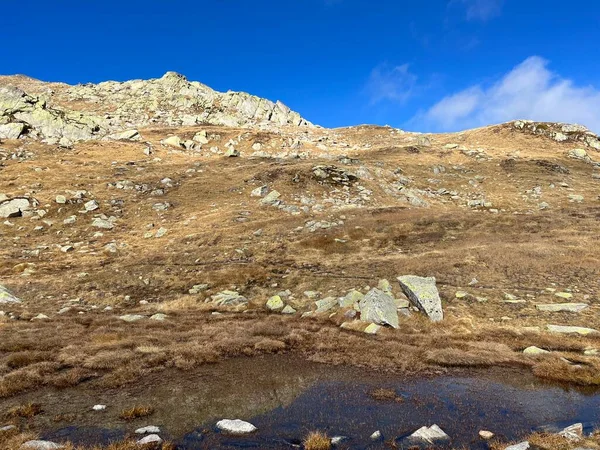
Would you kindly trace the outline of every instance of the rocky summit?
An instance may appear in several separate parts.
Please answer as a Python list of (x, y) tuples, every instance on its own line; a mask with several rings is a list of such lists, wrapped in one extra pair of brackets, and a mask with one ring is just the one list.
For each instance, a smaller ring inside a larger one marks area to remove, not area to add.
[[(0, 412), (0, 448), (71, 448), (67, 441), (81, 437), (84, 444), (95, 444), (92, 434), (126, 437), (131, 448), (217, 448), (251, 446), (258, 448), (355, 448), (464, 447), (490, 439), (495, 448), (553, 448), (539, 444), (542, 438), (568, 449), (599, 443), (587, 428), (563, 426), (588, 418), (572, 415), (576, 409), (546, 392), (542, 380), (568, 386), (570, 395), (600, 385), (600, 246), (594, 244), (600, 231), (600, 138), (581, 125), (520, 120), (454, 133), (418, 133), (386, 126), (364, 125), (332, 129), (315, 126), (282, 104), (239, 92), (221, 93), (171, 71), (158, 79), (75, 85), (43, 82), (22, 76), (0, 76)], [(550, 400), (559, 429), (546, 428), (526, 441), (533, 426), (556, 425), (536, 422), (530, 413), (499, 414), (505, 396), (493, 391), (505, 383), (520, 407), (537, 409)], [(422, 375), (433, 385), (434, 402), (407, 393)], [(274, 410), (286, 426), (271, 429), (268, 413)], [(283, 417), (296, 411), (308, 416), (300, 425)], [(470, 412), (472, 391), (485, 408)], [(598, 403), (588, 403), (581, 410), (598, 411)], [(472, 413), (478, 420), (454, 420)], [(335, 404), (335, 414), (321, 413)]]
[(73, 86), (60, 83), (45, 83), (25, 77), (0, 77), (0, 126), (0, 138), (16, 139), (24, 135), (51, 143), (69, 143), (94, 139), (132, 139), (138, 135), (129, 128), (161, 125), (170, 126), (187, 126), (204, 124), (245, 127), (255, 125), (267, 128), (282, 126), (313, 127), (313, 125), (279, 101), (274, 102), (241, 92), (220, 93), (198, 82), (190, 82), (182, 75), (169, 71), (163, 76), (157, 79), (116, 82), (110, 81), (97, 84), (84, 84)]

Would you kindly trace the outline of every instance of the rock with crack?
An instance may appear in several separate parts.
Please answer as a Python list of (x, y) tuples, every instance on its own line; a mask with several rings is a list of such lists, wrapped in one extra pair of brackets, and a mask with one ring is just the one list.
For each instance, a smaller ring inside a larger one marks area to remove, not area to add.
[(388, 325), (394, 328), (399, 328), (398, 314), (396, 304), (394, 298), (387, 293), (377, 288), (372, 288), (359, 302), (359, 308), (361, 316), (361, 320), (364, 321), (379, 325)]
[(240, 435), (249, 434), (258, 431), (256, 427), (250, 423), (242, 420), (236, 419), (224, 419), (217, 422), (216, 427), (223, 432), (229, 434), (236, 435)]
[(436, 285), (436, 279), (433, 277), (423, 277), (411, 275), (397, 277), (397, 279), (402, 289), (412, 304), (429, 317), (431, 321), (437, 322), (443, 320), (443, 311), (439, 294)]
[(0, 304), (16, 304), (21, 303), (21, 300), (13, 295), (9, 290), (4, 287), (5, 286), (0, 285)]

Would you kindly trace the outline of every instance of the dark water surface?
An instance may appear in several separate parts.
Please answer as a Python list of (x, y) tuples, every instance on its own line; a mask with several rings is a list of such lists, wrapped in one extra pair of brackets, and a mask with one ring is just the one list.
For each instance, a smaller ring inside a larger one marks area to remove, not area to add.
[[(99, 390), (92, 387), (63, 390), (48, 389), (0, 402), (0, 409), (29, 401), (42, 403), (45, 413), (35, 418), (32, 425), (44, 438), (60, 442), (68, 440), (80, 444), (105, 443), (131, 436), (135, 429), (147, 425), (160, 426), (162, 438), (172, 440), (182, 449), (253, 448), (277, 449), (294, 448), (310, 430), (322, 430), (331, 435), (349, 437), (339, 448), (356, 449), (389, 449), (387, 444), (425, 425), (437, 424), (452, 438), (451, 447), (486, 448), (476, 433), (482, 429), (489, 430), (506, 439), (516, 439), (540, 427), (561, 428), (580, 421), (589, 429), (600, 423), (600, 393), (546, 384), (529, 375), (510, 369), (472, 371), (422, 378), (380, 374), (367, 370), (319, 365), (283, 355), (257, 358), (237, 359), (199, 369), (193, 373), (172, 371), (156, 374), (133, 386), (118, 390)], [(238, 418), (249, 421), (258, 427), (258, 432), (248, 437), (238, 438), (223, 435), (214, 430), (216, 421), (223, 418)], [(150, 405), (157, 411), (150, 417), (126, 423), (117, 418), (121, 410), (136, 405)], [(378, 388), (393, 389), (399, 399), (383, 401), (373, 399), (369, 393)], [(376, 429), (382, 432), (385, 442), (371, 442), (369, 437)], [(95, 412), (90, 408), (97, 403), (108, 405), (107, 411)]]

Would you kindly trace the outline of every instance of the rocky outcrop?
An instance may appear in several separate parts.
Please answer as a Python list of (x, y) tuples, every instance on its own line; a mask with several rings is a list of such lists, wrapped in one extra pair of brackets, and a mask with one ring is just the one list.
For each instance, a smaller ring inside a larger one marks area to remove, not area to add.
[(592, 132), (584, 126), (576, 124), (572, 124), (548, 122), (537, 122), (529, 120), (518, 120), (511, 123), (514, 128), (533, 134), (544, 136), (559, 142), (579, 142), (600, 152), (600, 137)]
[(15, 86), (9, 85), (0, 88), (0, 138), (15, 139), (24, 136), (42, 139), (48, 142), (68, 145), (72, 142), (103, 138), (110, 139), (138, 140), (139, 136), (134, 128), (153, 125), (182, 126), (206, 124), (242, 127), (252, 126), (277, 127), (282, 126), (309, 127), (313, 125), (280, 102), (274, 102), (242, 92), (218, 92), (198, 82), (190, 82), (182, 75), (169, 71), (163, 77), (156, 79), (119, 82), (110, 81), (97, 84), (67, 85), (54, 85), (38, 96), (32, 95)]
[(87, 140), (97, 138), (106, 133), (109, 125), (106, 120), (96, 115), (84, 112), (79, 112), (50, 107), (44, 98), (30, 96), (18, 87), (0, 87), (0, 123), (2, 127), (1, 132), (8, 138), (17, 138), (23, 135), (46, 140), (48, 142), (59, 143), (62, 139), (65, 145), (74, 141)]

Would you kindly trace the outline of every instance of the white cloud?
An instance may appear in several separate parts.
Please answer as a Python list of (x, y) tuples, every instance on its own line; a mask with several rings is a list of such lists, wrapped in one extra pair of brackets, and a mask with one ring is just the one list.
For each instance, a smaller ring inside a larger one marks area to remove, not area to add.
[(409, 64), (405, 64), (393, 67), (387, 64), (381, 64), (373, 69), (368, 80), (366, 88), (372, 104), (386, 100), (401, 103), (406, 102), (412, 95), (417, 83), (417, 77), (409, 71)]
[(548, 69), (548, 61), (538, 56), (531, 56), (490, 86), (474, 85), (454, 94), (445, 97), (424, 113), (417, 115), (409, 122), (413, 125), (426, 126), (438, 131), (451, 131), (470, 128), (520, 119), (529, 119), (539, 121), (565, 122), (582, 124), (595, 131), (600, 132), (600, 90), (590, 86), (578, 86), (571, 80), (563, 78)]
[(466, 16), (467, 20), (473, 20), (486, 21), (496, 16), (500, 15), (504, 1), (505, 0), (451, 0), (451, 3), (461, 3), (466, 9)]

